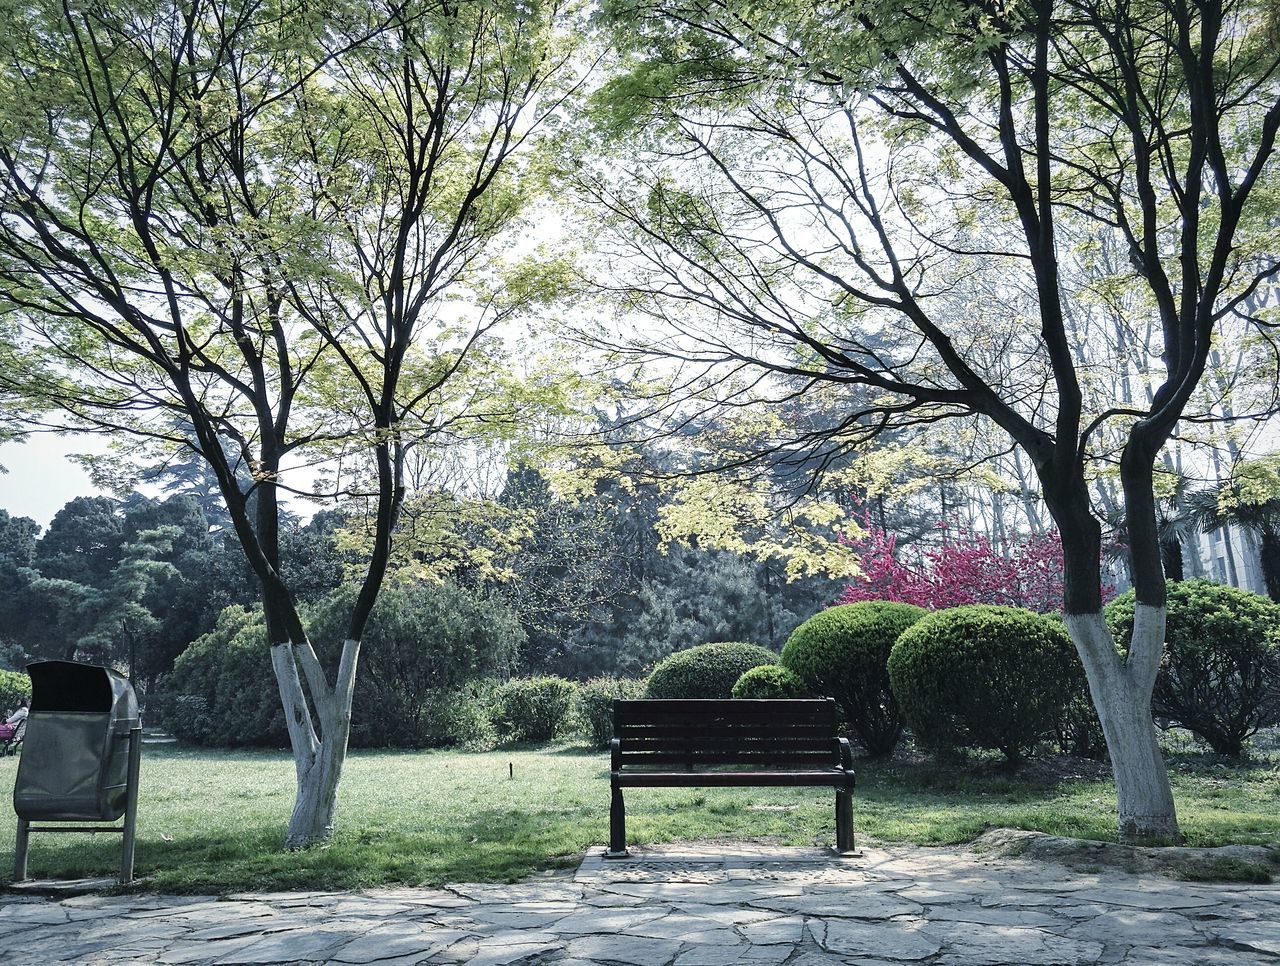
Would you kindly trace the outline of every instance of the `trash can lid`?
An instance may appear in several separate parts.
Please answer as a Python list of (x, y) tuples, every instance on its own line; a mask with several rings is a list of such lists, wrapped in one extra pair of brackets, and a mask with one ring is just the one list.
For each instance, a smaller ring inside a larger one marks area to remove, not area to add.
[(97, 665), (66, 661), (44, 661), (26, 665), (32, 684), (31, 710), (43, 712), (112, 712), (117, 700), (122, 699), (131, 704), (137, 702), (128, 679), (112, 669)]

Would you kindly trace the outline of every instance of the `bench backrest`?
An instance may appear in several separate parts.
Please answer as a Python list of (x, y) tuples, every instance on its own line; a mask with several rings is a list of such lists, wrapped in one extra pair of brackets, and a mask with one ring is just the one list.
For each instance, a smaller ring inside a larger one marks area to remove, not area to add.
[(667, 767), (740, 764), (759, 767), (818, 768), (839, 765), (836, 703), (830, 699), (757, 700), (615, 700), (613, 707), (615, 736), (620, 741), (614, 765)]

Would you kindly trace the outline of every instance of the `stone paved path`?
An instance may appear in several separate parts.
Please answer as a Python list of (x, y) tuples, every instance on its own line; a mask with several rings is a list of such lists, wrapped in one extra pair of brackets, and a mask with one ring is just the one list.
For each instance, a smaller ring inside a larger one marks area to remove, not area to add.
[(1138, 964), (1186, 966), (1280, 962), (1280, 886), (1205, 885), (1109, 872), (1090, 875), (1021, 860), (990, 860), (961, 849), (870, 848), (862, 858), (840, 862), (811, 850), (717, 847), (697, 853), (655, 850), (636, 862), (610, 863), (589, 855), (577, 873), (507, 885), (461, 885), (442, 890), (398, 889), (355, 894), (301, 893), (226, 897), (84, 896), (57, 901), (0, 893), (0, 964), (91, 963), (448, 963), (496, 966), (521, 962), (569, 966), (610, 963), (650, 966), (811, 966), (840, 963), (880, 966), (903, 963), (975, 966), (1061, 964)]

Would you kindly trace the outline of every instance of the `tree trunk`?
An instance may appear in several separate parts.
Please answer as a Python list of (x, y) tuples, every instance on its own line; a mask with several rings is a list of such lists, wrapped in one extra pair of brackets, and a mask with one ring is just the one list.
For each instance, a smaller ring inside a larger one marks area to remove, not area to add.
[(1168, 579), (1181, 582), (1184, 578), (1184, 565), (1181, 541), (1175, 536), (1161, 541), (1161, 553), (1163, 568)]
[(1119, 840), (1124, 843), (1141, 844), (1177, 842), (1180, 838), (1176, 811), (1166, 769), (1158, 744), (1151, 712), (1151, 698), (1165, 626), (1166, 609), (1137, 604), (1130, 653), (1157, 653), (1155, 668), (1149, 661), (1133, 664), (1120, 656), (1101, 612), (1066, 615), (1067, 628), (1082, 658), (1093, 702), (1105, 735), (1116, 784)]
[(331, 838), (334, 831), (338, 792), (342, 769), (345, 759), (346, 743), (345, 734), (341, 742), (321, 741), (307, 768), (299, 771), (294, 809), (291, 815), (285, 842), (286, 849), (297, 849), (324, 842)]
[[(302, 848), (329, 840), (334, 830), (338, 791), (349, 739), (355, 676), (360, 642), (348, 639), (344, 644), (335, 687), (329, 688), (309, 643), (285, 643), (272, 646), (272, 660), (286, 717), (296, 768), (297, 793), (285, 841), (286, 849)], [(300, 663), (307, 678), (306, 692), (298, 672)], [(314, 720), (307, 703), (308, 691), (314, 708)], [(320, 734), (315, 733), (312, 720), (319, 722)]]
[(1154, 494), (1149, 482), (1153, 460), (1127, 447), (1121, 465), (1131, 549), (1131, 567), (1137, 596), (1133, 633), (1122, 656), (1102, 614), (1101, 579), (1101, 528), (1089, 509), (1087, 485), (1082, 474), (1042, 477), (1048, 504), (1059, 526), (1064, 551), (1065, 623), (1083, 663), (1093, 702), (1104, 733), (1116, 783), (1119, 841), (1132, 844), (1166, 843), (1180, 839), (1169, 777), (1157, 743), (1151, 708), (1152, 693), (1163, 653), (1166, 620), (1165, 589), (1155, 515)]
[(1261, 536), (1261, 542), (1259, 558), (1267, 593), (1272, 600), (1280, 602), (1280, 536), (1265, 531)]

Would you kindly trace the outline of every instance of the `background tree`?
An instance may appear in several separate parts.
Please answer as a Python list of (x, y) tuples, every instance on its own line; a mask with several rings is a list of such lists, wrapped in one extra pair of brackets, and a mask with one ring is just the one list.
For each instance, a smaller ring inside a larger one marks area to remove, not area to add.
[(1252, 535), (1258, 540), (1260, 547), (1259, 559), (1268, 597), (1274, 601), (1280, 601), (1280, 496), (1274, 461), (1260, 460), (1241, 464), (1229, 478), (1213, 488), (1191, 494), (1188, 500), (1188, 516), (1206, 532), (1221, 531), (1232, 526)]
[(34, 519), (26, 517), (13, 517), (6, 511), (0, 509), (0, 628), (0, 669), (17, 670), (25, 664), (29, 654), (23, 645), (22, 632), (26, 622), (27, 606), (23, 593), (27, 580), (23, 572), (29, 570), (33, 563), (39, 526)]
[[(708, 388), (734, 404), (777, 400), (809, 386), (848, 387), (846, 417), (825, 435), (850, 446), (886, 428), (976, 415), (998, 426), (1027, 457), (1064, 544), (1065, 616), (1105, 732), (1116, 778), (1120, 836), (1127, 841), (1177, 838), (1176, 809), (1148, 710), (1165, 634), (1165, 589), (1155, 511), (1154, 467), (1205, 374), (1215, 333), (1247, 318), (1247, 301), (1277, 274), (1271, 207), (1280, 89), (1271, 12), (1253, 1), (1190, 7), (1169, 1), (1044, 0), (1008, 8), (972, 3), (924, 8), (892, 2), (859, 6), (677, 2), (659, 8), (625, 1), (608, 7), (637, 63), (604, 104), (607, 124), (647, 130), (644, 155), (591, 171), (582, 184), (618, 230), (603, 248), (629, 306), (663, 322), (663, 354), (720, 373)], [(1106, 289), (1131, 291), (1151, 344), (1121, 331), (1116, 347), (1137, 353), (1154, 391), (1130, 405), (1096, 407), (1076, 345), (1073, 308)], [(1138, 615), (1124, 651), (1117, 648), (1102, 616), (1101, 526), (1092, 509), (1091, 476), (1098, 461), (1118, 462)], [(1062, 270), (1065, 249), (1103, 234), (1126, 259), (1111, 272), (1094, 265), (1085, 286)], [(655, 355), (643, 337), (630, 347), (633, 360)], [(1099, 442), (1098, 427), (1115, 426), (1120, 445)]]

